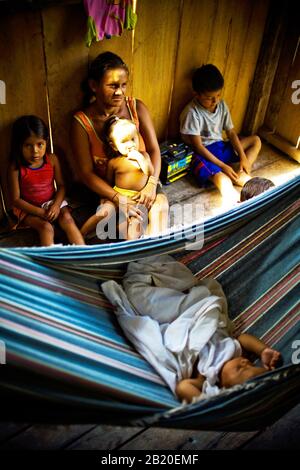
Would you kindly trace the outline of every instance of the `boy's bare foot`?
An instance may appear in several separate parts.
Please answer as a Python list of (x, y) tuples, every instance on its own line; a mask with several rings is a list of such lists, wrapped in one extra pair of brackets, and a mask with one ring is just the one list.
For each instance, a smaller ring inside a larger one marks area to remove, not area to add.
[(243, 187), (245, 183), (251, 179), (251, 175), (250, 177), (244, 170), (238, 172), (238, 178), (235, 183), (237, 185)]

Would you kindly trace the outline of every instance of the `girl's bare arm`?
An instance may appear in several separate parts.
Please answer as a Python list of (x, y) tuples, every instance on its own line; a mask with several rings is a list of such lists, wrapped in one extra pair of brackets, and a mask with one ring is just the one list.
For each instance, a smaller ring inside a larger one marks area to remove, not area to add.
[(56, 183), (57, 189), (54, 200), (54, 202), (59, 208), (61, 204), (64, 199), (65, 195), (65, 187), (62, 175), (60, 164), (58, 159), (55, 154), (51, 154), (53, 155), (50, 155), (50, 161), (54, 169), (54, 178)]
[(31, 215), (37, 216), (42, 218), (46, 218), (46, 211), (43, 209), (25, 201), (25, 200), (21, 198), (20, 192), (19, 179), (19, 170), (12, 165), (11, 165), (8, 172), (8, 177), (11, 194), (12, 202), (14, 206)]

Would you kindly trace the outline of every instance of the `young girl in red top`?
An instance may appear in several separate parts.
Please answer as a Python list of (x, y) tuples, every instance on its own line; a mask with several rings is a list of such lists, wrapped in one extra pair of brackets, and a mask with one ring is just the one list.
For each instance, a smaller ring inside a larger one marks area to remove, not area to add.
[(48, 130), (45, 124), (39, 117), (31, 116), (23, 116), (15, 121), (12, 132), (11, 159), (9, 170), (9, 179), (12, 196), (14, 214), (18, 217), (18, 225), (34, 228), (39, 234), (41, 246), (51, 246), (54, 242), (54, 231), (53, 222), (57, 221), (66, 234), (70, 244), (85, 245), (83, 238), (70, 213), (65, 200), (65, 188), (58, 159), (55, 155), (46, 153), (48, 136)]

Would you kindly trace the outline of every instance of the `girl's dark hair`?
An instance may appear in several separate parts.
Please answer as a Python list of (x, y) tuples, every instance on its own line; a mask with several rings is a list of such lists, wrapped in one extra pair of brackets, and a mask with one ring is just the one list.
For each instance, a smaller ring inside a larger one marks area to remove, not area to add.
[(206, 64), (197, 69), (194, 73), (192, 79), (192, 84), (193, 90), (197, 93), (202, 93), (208, 91), (217, 91), (223, 88), (224, 84), (224, 79), (221, 73), (215, 65), (211, 64)]
[(12, 129), (11, 144), (10, 159), (18, 168), (20, 164), (25, 165), (27, 164), (23, 157), (22, 148), (24, 141), (29, 137), (34, 135), (48, 142), (49, 133), (46, 125), (42, 119), (36, 116), (32, 115), (26, 115), (17, 119), (14, 123)]
[(117, 151), (113, 149), (110, 143), (110, 132), (113, 125), (120, 119), (119, 117), (115, 115), (111, 115), (105, 122), (102, 129), (101, 135), (101, 139), (104, 143), (105, 150), (105, 154), (109, 157), (107, 158), (112, 158), (118, 155)]
[(83, 102), (83, 107), (87, 107), (90, 103), (90, 101), (94, 94), (89, 85), (89, 80), (92, 79), (98, 82), (102, 79), (106, 71), (115, 69), (122, 68), (128, 73), (128, 69), (127, 66), (119, 56), (111, 52), (107, 51), (98, 55), (92, 62), (89, 67), (88, 74), (87, 78), (81, 83), (81, 89), (84, 93)]
[(241, 192), (240, 197), (240, 201), (242, 202), (247, 200), (264, 192), (273, 187), (275, 187), (274, 183), (270, 180), (266, 178), (258, 177), (254, 177), (247, 181), (244, 185)]
[(105, 143), (109, 144), (109, 137), (111, 128), (115, 122), (116, 123), (120, 118), (119, 117), (115, 115), (111, 115), (104, 123), (101, 134), (101, 138)]

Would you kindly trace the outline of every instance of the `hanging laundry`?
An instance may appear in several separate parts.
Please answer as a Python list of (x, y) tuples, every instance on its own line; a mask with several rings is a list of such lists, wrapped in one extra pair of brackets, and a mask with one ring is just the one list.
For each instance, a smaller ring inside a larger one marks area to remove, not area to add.
[(84, 0), (84, 4), (85, 10), (88, 16), (87, 27), (86, 44), (89, 48), (93, 41), (97, 41), (101, 40), (105, 37), (120, 36), (125, 28), (131, 30), (135, 27), (137, 20), (137, 16), (133, 9), (132, 0)]

